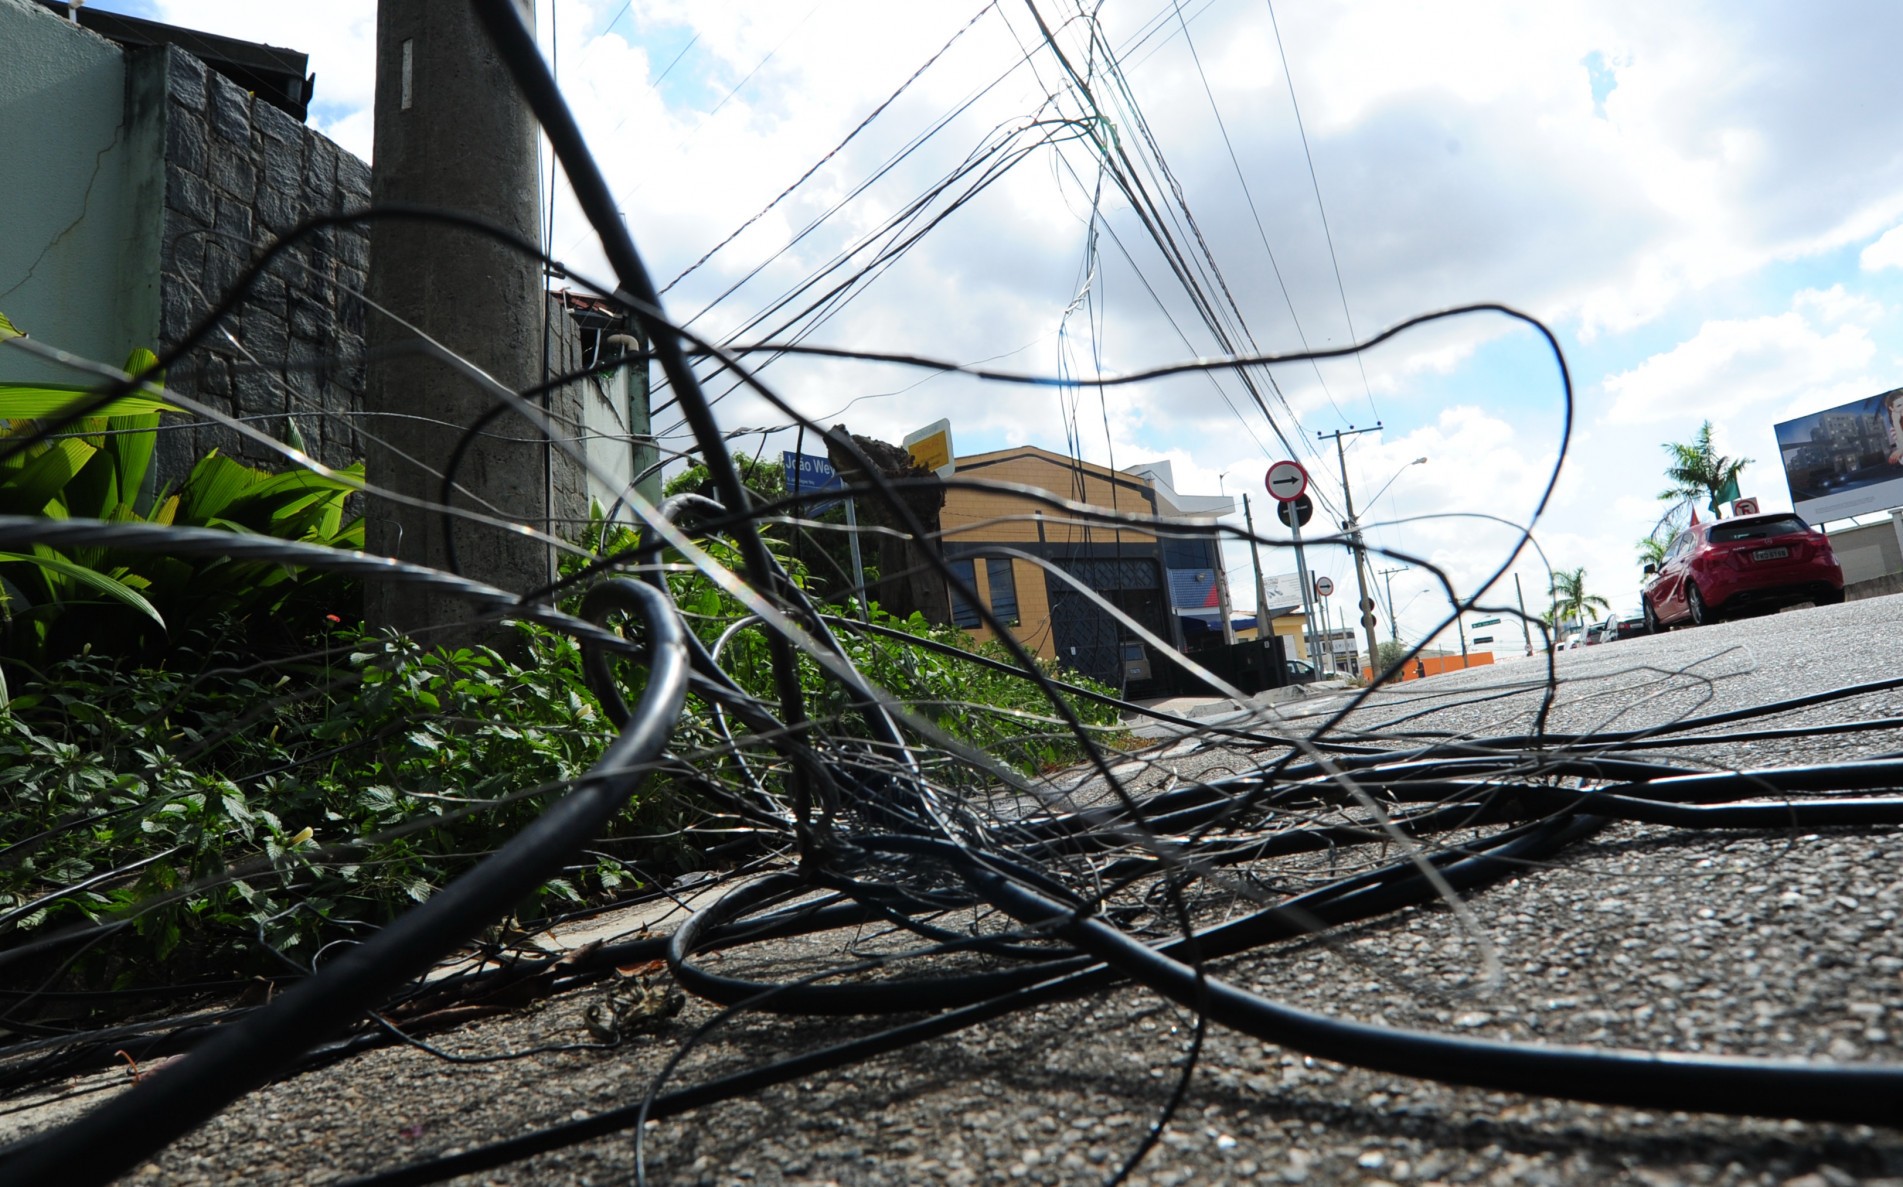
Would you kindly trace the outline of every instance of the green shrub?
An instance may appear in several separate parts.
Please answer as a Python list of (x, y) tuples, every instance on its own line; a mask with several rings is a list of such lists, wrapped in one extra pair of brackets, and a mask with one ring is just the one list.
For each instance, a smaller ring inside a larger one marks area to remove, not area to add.
[[(48, 421), (91, 395), (85, 388), (51, 385), (0, 384), (0, 514), (211, 528), (336, 547), (362, 548), (362, 518), (345, 519), (345, 501), (363, 485), (361, 464), (333, 477), (306, 469), (274, 474), (213, 453), (198, 461), (178, 491), (149, 491), (147, 485), (161, 414), (171, 407), (146, 393), (126, 396), (74, 423), (41, 435)], [(192, 560), (155, 553), (80, 547), (62, 551), (37, 543), (28, 551), (0, 551), (0, 650), (16, 683), (26, 672), (90, 646), (113, 654), (157, 660), (183, 625), (225, 617), (258, 626), (305, 614), (305, 634), (344, 599), (344, 583), (319, 575), (299, 581), (297, 570), (285, 565), (219, 558)], [(157, 362), (151, 351), (135, 350), (124, 367), (128, 374), (144, 374)], [(16, 331), (0, 316), (0, 337)]]
[[(88, 652), (59, 662), (0, 713), (0, 836), (0, 946), (61, 923), (136, 918), (141, 944), (114, 944), (115, 960), (168, 958), (183, 944), (197, 964), (257, 970), (259, 941), (303, 960), (325, 939), (386, 921), (474, 863), (537, 814), (596, 758), (611, 731), (582, 681), (578, 649), (565, 637), (523, 626), (521, 664), (483, 647), (427, 650), (396, 636), (340, 638), (329, 660), (259, 678), (222, 666), (236, 656), (177, 654), (172, 669), (123, 670)], [(522, 910), (534, 915), (608, 893), (636, 879), (620, 858), (639, 847), (610, 839), (575, 877), (556, 879)], [(98, 962), (82, 959), (81, 980), (98, 979)]]

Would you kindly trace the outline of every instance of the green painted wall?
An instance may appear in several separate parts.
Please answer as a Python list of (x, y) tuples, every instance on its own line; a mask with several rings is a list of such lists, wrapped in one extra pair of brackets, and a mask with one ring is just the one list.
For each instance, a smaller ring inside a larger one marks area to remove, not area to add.
[[(156, 346), (158, 334), (159, 240), (163, 212), (162, 95), (148, 95), (150, 79), (130, 94), (125, 57), (117, 46), (24, 0), (0, 0), (0, 196), (0, 310), (40, 342), (117, 366), (135, 346)], [(0, 379), (86, 382), (86, 378), (39, 363), (19, 351), (0, 351)]]

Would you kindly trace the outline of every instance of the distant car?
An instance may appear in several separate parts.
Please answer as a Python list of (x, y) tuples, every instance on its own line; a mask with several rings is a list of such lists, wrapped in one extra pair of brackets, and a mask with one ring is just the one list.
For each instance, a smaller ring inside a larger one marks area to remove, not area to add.
[(1646, 619), (1642, 609), (1634, 608), (1609, 618), (1600, 624), (1601, 642), (1612, 642), (1647, 633)]
[(1294, 684), (1302, 684), (1312, 682), (1320, 678), (1320, 674), (1314, 666), (1306, 661), (1291, 659), (1286, 661), (1289, 683)]
[(1718, 520), (1686, 527), (1672, 542), (1661, 565), (1645, 565), (1646, 580), (1641, 592), (1646, 630), (1677, 624), (1701, 625), (1735, 616), (1768, 612), (1799, 603), (1834, 604), (1843, 602), (1843, 575), (1826, 536), (1794, 513), (1785, 512)]

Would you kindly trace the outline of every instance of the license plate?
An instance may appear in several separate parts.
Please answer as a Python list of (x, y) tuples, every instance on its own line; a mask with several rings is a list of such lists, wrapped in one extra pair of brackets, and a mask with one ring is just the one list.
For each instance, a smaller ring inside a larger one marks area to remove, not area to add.
[(1760, 561), (1787, 558), (1789, 554), (1789, 549), (1784, 547), (1778, 547), (1753, 550), (1751, 555), (1754, 560)]

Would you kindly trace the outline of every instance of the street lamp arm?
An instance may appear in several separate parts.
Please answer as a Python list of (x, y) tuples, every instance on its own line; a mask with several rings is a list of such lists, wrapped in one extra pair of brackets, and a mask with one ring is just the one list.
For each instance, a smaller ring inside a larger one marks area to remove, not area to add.
[(1423, 456), (1408, 463), (1394, 473), (1372, 499), (1367, 500), (1365, 506), (1372, 507), (1386, 492), (1403, 473), (1412, 466), (1426, 463), (1428, 458)]

